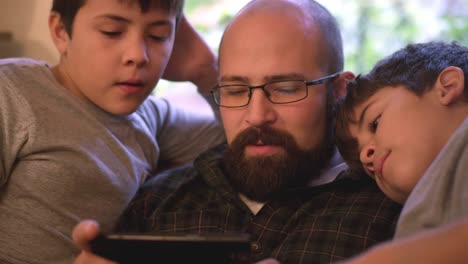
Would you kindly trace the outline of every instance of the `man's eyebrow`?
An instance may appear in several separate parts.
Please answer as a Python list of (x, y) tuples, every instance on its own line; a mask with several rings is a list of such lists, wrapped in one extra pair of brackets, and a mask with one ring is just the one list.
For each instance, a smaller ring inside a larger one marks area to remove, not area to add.
[(220, 81), (221, 82), (233, 82), (248, 83), (249, 79), (249, 78), (241, 76), (233, 75), (224, 75), (226, 76), (221, 76)]
[[(119, 22), (125, 22), (123, 23), (129, 24), (133, 23), (131, 20), (126, 18), (122, 16), (111, 14), (102, 14), (104, 15), (97, 16), (97, 18), (102, 19), (108, 19)], [(173, 23), (169, 20), (165, 19), (160, 19), (162, 20), (157, 20), (150, 23), (149, 26), (162, 26), (167, 25), (171, 26), (172, 24)]]
[[(305, 78), (303, 74), (295, 73), (289, 73), (285, 74), (278, 74), (270, 75), (266, 76), (263, 78), (264, 82), (280, 81), (289, 80), (305, 80)], [(236, 75), (225, 75), (220, 78), (221, 83), (222, 82), (235, 82), (248, 83), (250, 79), (248, 77)]]
[(295, 73), (288, 73), (286, 74), (278, 74), (266, 76), (264, 78), (265, 82), (277, 81), (290, 80), (305, 80), (305, 76), (303, 74)]

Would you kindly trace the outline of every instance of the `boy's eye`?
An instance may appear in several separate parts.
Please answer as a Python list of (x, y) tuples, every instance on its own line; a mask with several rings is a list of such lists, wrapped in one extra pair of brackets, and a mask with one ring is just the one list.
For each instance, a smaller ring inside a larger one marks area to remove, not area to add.
[(381, 114), (377, 116), (373, 121), (369, 123), (369, 131), (372, 133), (376, 133), (376, 131), (377, 131), (381, 116)]
[(166, 36), (154, 35), (150, 35), (149, 37), (153, 40), (163, 42), (161, 41), (165, 41), (167, 38)]
[(146, 33), (149, 38), (155, 41), (163, 42), (167, 40), (171, 37), (172, 33), (173, 32), (166, 27), (154, 27), (156, 28), (147, 31)]
[(117, 37), (121, 35), (123, 33), (120, 31), (101, 31), (101, 33), (109, 37)]

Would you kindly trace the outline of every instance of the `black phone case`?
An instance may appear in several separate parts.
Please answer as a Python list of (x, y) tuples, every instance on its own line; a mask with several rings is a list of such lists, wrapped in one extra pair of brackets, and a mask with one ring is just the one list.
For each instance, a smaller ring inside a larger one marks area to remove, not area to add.
[(226, 235), (172, 235), (168, 236), (164, 235), (146, 235), (124, 234), (113, 234), (109, 235), (100, 235), (90, 243), (92, 250), (95, 254), (122, 264), (188, 263), (215, 263), (219, 264), (228, 263), (232, 263), (241, 264), (250, 263), (251, 247), (248, 235), (244, 234)]

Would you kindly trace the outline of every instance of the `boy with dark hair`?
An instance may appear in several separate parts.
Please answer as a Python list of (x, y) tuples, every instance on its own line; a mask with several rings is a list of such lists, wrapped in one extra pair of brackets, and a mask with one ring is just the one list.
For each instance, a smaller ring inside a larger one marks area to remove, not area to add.
[[(366, 169), (363, 165), (360, 160), (359, 150), (355, 138), (350, 133), (349, 126), (353, 124), (354, 110), (356, 106), (361, 105), (382, 88), (389, 86), (394, 87), (401, 85), (418, 96), (422, 95), (433, 88), (439, 74), (446, 68), (450, 66), (456, 66), (463, 70), (465, 78), (468, 74), (468, 62), (466, 52), (466, 48), (456, 43), (446, 44), (438, 42), (411, 45), (380, 61), (369, 74), (358, 76), (355, 81), (348, 84), (348, 94), (345, 100), (341, 101), (337, 121), (337, 143), (343, 157), (350, 167), (357, 170)], [(464, 89), (463, 96), (465, 101), (468, 100), (468, 89)], [(465, 88), (467, 84), (465, 81)]]
[[(455, 43), (432, 42), (428, 43), (409, 45), (379, 62), (368, 74), (359, 76), (347, 86), (347, 97), (339, 104), (337, 115), (337, 143), (343, 157), (354, 170), (363, 170), (374, 179), (387, 196), (397, 202), (404, 204), (395, 235), (397, 239), (407, 238), (404, 243), (391, 243), (388, 248), (393, 255), (393, 260), (406, 255), (404, 260), (409, 263), (414, 262), (410, 259), (424, 251), (427, 259), (436, 263), (440, 259), (448, 263), (453, 263), (450, 259), (460, 261), (465, 250), (460, 250), (460, 240), (466, 239), (468, 226), (468, 176), (468, 47)], [(429, 263), (419, 259), (423, 263)]]
[(222, 130), (214, 117), (185, 112), (172, 106), (166, 100), (153, 98), (149, 95), (161, 77), (195, 82), (201, 92), (209, 90), (216, 81), (216, 57), (182, 15), (183, 0), (126, 1), (116, 0), (89, 0), (85, 1), (55, 0), (49, 20), (51, 36), (60, 54), (59, 64), (50, 68), (46, 63), (28, 59), (0, 59), (0, 263), (70, 263), (78, 251), (70, 239), (71, 228), (82, 218), (98, 218), (104, 230), (111, 228), (141, 184), (156, 173), (160, 160), (178, 164), (190, 162), (201, 152), (224, 141)]

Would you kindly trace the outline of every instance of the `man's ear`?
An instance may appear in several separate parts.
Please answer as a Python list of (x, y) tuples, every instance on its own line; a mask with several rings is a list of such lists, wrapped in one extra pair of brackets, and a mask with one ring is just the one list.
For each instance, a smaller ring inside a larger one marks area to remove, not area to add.
[(49, 16), (49, 28), (52, 39), (55, 45), (61, 56), (65, 55), (67, 50), (68, 45), (70, 40), (69, 35), (66, 30), (65, 26), (62, 21), (60, 14), (56, 12), (51, 12)]
[(455, 102), (460, 98), (463, 97), (464, 88), (465, 84), (464, 73), (460, 68), (453, 66), (449, 66), (442, 71), (439, 75), (436, 81), (434, 89), (437, 89), (437, 95), (441, 104), (445, 105), (449, 105)]
[(346, 72), (341, 73), (338, 78), (334, 81), (334, 88), (333, 93), (335, 101), (336, 100), (345, 97), (347, 93), (347, 89), (346, 88), (348, 83), (352, 81), (355, 77), (353, 73), (349, 71), (344, 71)]

